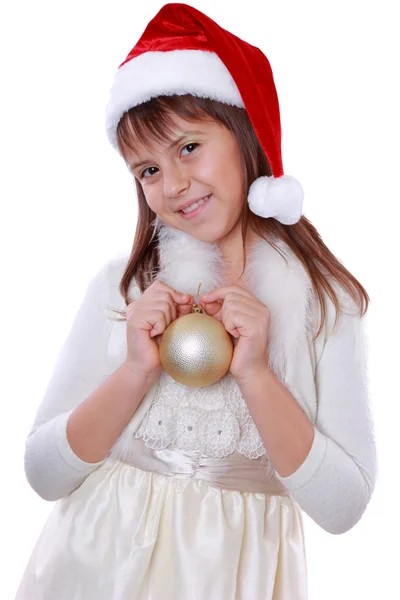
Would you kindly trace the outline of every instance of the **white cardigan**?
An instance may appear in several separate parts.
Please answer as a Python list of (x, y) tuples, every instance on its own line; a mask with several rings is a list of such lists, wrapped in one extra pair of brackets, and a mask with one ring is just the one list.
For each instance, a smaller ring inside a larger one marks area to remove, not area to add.
[[(346, 532), (358, 522), (366, 508), (374, 488), (377, 474), (377, 462), (373, 423), (368, 395), (367, 342), (365, 331), (365, 317), (360, 318), (353, 301), (336, 286), (344, 312), (334, 333), (330, 336), (335, 318), (334, 305), (326, 294), (327, 310), (326, 323), (319, 337), (313, 343), (311, 335), (317, 331), (319, 312), (309, 278), (301, 264), (285, 243), (277, 242), (287, 261), (263, 239), (252, 248), (246, 270), (248, 289), (269, 307), (271, 316), (269, 361), (272, 368), (294, 397), (314, 425), (315, 435), (309, 454), (296, 472), (286, 478), (276, 475), (304, 511), (326, 531), (337, 534)], [(102, 463), (86, 463), (74, 453), (66, 438), (66, 426), (70, 413), (96, 389), (120, 366), (126, 355), (126, 325), (109, 320), (106, 315), (119, 316), (107, 310), (107, 306), (125, 309), (125, 304), (118, 288), (128, 257), (124, 256), (109, 261), (90, 281), (85, 297), (59, 355), (45, 394), (26, 442), (25, 459), (26, 476), (33, 489), (45, 500), (56, 500), (72, 492)], [(220, 273), (221, 257), (217, 246), (197, 241), (184, 233), (165, 226), (160, 229), (160, 271), (157, 277), (181, 292), (195, 295), (200, 281), (202, 294), (224, 283)], [(112, 451), (115, 456), (128, 447), (130, 435), (136, 431), (153, 398), (155, 385), (148, 392)], [(132, 301), (141, 294), (133, 280), (128, 294)]]

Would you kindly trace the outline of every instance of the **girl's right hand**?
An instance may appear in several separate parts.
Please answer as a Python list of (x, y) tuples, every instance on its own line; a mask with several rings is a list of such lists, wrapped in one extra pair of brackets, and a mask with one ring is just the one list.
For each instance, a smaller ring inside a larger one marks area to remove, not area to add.
[(181, 316), (192, 312), (193, 296), (181, 294), (165, 283), (156, 279), (135, 302), (129, 303), (126, 309), (127, 333), (127, 353), (126, 362), (132, 370), (146, 377), (155, 377), (162, 369), (159, 353), (159, 346), (162, 334), (172, 321)]

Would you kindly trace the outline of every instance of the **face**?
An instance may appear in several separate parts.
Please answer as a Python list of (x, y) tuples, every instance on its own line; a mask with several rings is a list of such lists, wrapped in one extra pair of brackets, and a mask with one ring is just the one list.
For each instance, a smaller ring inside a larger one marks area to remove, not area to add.
[[(203, 242), (219, 242), (221, 247), (229, 245), (239, 236), (241, 241), (241, 228), (240, 217), (244, 201), (243, 192), (243, 167), (238, 143), (233, 133), (217, 122), (191, 122), (174, 115), (173, 141), (160, 142), (152, 141), (145, 145), (137, 144), (134, 151), (124, 145), (123, 152), (128, 168), (139, 181), (142, 187), (147, 203), (165, 224), (186, 232)], [(185, 215), (180, 208), (191, 204), (206, 199), (202, 206)]]

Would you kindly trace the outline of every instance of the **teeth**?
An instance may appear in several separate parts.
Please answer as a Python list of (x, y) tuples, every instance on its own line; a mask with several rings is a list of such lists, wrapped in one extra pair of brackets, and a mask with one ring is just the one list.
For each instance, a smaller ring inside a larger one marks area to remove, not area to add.
[(181, 211), (185, 213), (185, 214), (191, 212), (204, 203), (209, 197), (210, 196), (208, 196), (203, 199), (197, 202), (196, 202), (189, 207)]

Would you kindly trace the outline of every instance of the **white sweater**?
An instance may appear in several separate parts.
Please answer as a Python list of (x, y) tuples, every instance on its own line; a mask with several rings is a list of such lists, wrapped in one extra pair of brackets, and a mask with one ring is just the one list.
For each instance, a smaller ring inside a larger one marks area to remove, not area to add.
[[(286, 384), (314, 425), (315, 435), (309, 454), (297, 471), (288, 477), (278, 477), (301, 507), (312, 519), (327, 531), (338, 534), (347, 531), (357, 523), (365, 510), (375, 486), (377, 467), (373, 425), (368, 398), (365, 341), (363, 334), (364, 320), (353, 314), (343, 314), (338, 330), (327, 340), (325, 328), (318, 342), (313, 344), (305, 337), (296, 354), (296, 361), (287, 366)], [(72, 492), (102, 463), (88, 463), (80, 459), (72, 450), (66, 436), (66, 426), (70, 413), (109, 377), (122, 362), (126, 354), (125, 325), (107, 319), (106, 304), (119, 308), (125, 306), (117, 288), (127, 259), (115, 259), (106, 264), (90, 282), (84, 299), (60, 353), (45, 394), (26, 442), (25, 465), (26, 476), (33, 489), (44, 499), (54, 501)], [(327, 326), (333, 326), (334, 313), (331, 302), (328, 302)], [(179, 291), (193, 293), (180, 285)], [(169, 278), (164, 270), (164, 281)]]

